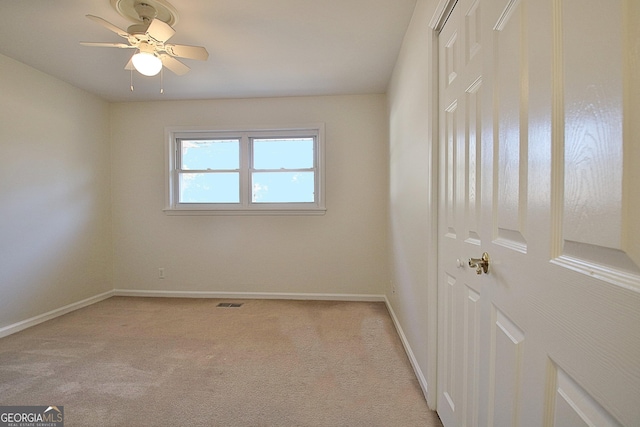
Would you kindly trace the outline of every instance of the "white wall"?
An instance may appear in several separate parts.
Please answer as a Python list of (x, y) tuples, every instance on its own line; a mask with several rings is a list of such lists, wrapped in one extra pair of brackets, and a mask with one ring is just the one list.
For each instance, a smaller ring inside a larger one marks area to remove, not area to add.
[[(388, 183), (386, 96), (382, 95), (342, 96), (130, 103), (111, 104), (113, 158), (114, 268), (114, 289), (180, 291), (345, 294), (382, 294), (389, 280), (387, 242), (387, 205)], [(168, 216), (163, 213), (165, 188), (165, 127), (184, 126), (242, 127), (246, 126), (306, 124), (323, 121), (326, 125), (326, 214), (322, 216)], [(165, 268), (166, 279), (158, 279), (158, 268)]]
[(107, 102), (0, 54), (0, 328), (16, 323), (112, 289), (111, 282), (109, 110)]
[(411, 23), (406, 34), (388, 91), (389, 124), (390, 138), (389, 153), (390, 175), (390, 235), (391, 283), (387, 290), (387, 296), (427, 383), (428, 401), (431, 407), (435, 409), (435, 404), (437, 313), (429, 308), (429, 301), (437, 301), (436, 222), (437, 203), (435, 189), (435, 166), (437, 162), (434, 149), (433, 102), (437, 94), (433, 93), (433, 67), (431, 55), (434, 38), (429, 23), (435, 9), (436, 1), (418, 0)]

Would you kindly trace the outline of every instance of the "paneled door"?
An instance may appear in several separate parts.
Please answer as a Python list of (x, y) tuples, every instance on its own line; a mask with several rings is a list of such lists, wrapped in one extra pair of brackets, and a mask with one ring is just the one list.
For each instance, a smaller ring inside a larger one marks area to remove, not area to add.
[(438, 38), (439, 71), (438, 348), (437, 410), (446, 427), (469, 426), (640, 426), (640, 1), (631, 0), (458, 0)]

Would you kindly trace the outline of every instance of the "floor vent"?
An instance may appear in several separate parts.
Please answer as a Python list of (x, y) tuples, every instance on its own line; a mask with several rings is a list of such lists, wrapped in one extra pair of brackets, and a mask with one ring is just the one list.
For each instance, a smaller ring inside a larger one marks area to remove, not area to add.
[(242, 306), (244, 304), (240, 303), (220, 303), (216, 306), (218, 307), (231, 308), (237, 308)]

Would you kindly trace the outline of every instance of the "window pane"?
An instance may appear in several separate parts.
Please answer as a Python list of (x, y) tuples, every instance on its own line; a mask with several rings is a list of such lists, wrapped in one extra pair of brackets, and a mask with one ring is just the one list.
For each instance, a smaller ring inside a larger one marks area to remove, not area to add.
[(254, 169), (302, 169), (314, 167), (314, 138), (309, 138), (285, 139), (253, 139), (253, 165)]
[(239, 203), (239, 173), (234, 172), (232, 173), (184, 173), (180, 174), (180, 187), (179, 191), (180, 197), (179, 203)]
[(257, 203), (293, 203), (314, 202), (314, 172), (269, 172), (267, 173), (252, 173), (252, 202)]
[(181, 170), (235, 170), (239, 169), (239, 140), (181, 140)]

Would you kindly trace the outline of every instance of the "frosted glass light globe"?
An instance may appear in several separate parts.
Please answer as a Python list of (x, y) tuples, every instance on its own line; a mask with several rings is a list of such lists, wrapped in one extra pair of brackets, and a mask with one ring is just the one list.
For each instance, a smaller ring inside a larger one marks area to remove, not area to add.
[(133, 56), (132, 61), (134, 66), (137, 71), (146, 76), (154, 76), (158, 74), (162, 68), (162, 61), (158, 57), (151, 53), (145, 52), (139, 52)]

